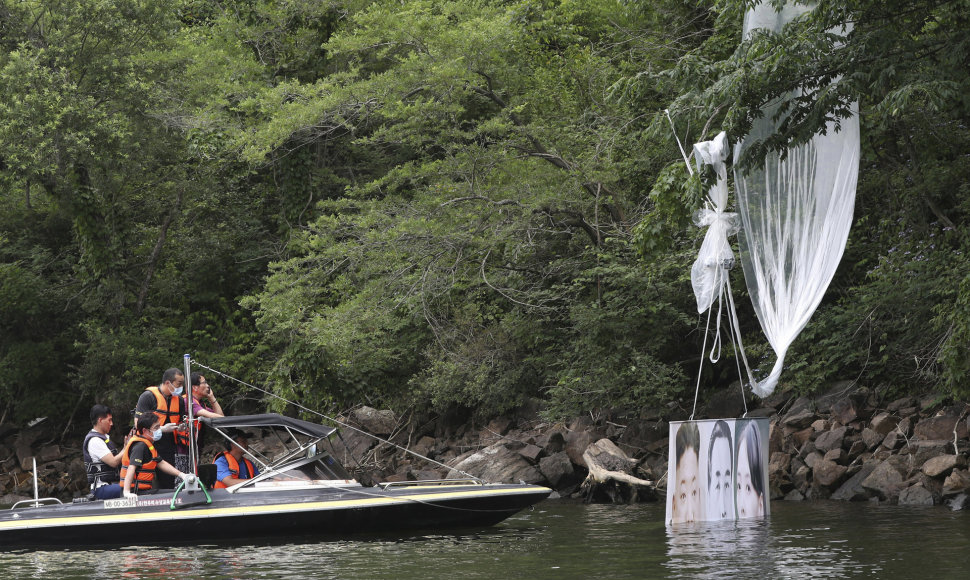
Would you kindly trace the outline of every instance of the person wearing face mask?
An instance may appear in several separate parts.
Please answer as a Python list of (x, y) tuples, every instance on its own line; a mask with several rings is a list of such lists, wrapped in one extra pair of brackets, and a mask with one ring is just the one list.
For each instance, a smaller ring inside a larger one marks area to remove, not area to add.
[(195, 475), (182, 473), (167, 461), (159, 456), (156, 445), (163, 437), (159, 419), (153, 413), (146, 413), (136, 420), (135, 431), (126, 444), (122, 452), (121, 462), (122, 466), (120, 476), (123, 481), (122, 488), (124, 497), (135, 497), (138, 493), (151, 492), (158, 476), (165, 474), (173, 480), (178, 477), (187, 482), (194, 481)]
[[(162, 431), (162, 436), (155, 444), (159, 456), (177, 468), (188, 469), (187, 465), (189, 440), (186, 427), (182, 424), (187, 413), (185, 402), (181, 396), (185, 380), (184, 373), (175, 367), (164, 371), (160, 385), (148, 387), (140, 396), (136, 405), (135, 416), (139, 418), (147, 414), (157, 417)], [(157, 475), (158, 486), (163, 489), (175, 488), (175, 479), (164, 472)]]

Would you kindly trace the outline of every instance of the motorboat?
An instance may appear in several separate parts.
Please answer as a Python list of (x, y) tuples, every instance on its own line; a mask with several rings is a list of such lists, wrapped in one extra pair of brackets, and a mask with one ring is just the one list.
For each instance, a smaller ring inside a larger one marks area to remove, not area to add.
[(145, 543), (160, 544), (202, 540), (213, 542), (243, 538), (272, 538), (305, 536), (341, 538), (354, 534), (430, 530), (493, 525), (549, 496), (550, 488), (525, 484), (492, 484), (475, 478), (390, 482), (363, 486), (335, 459), (330, 439), (338, 432), (335, 428), (277, 414), (262, 414), (200, 419), (203, 428), (232, 442), (235, 430), (259, 430), (262, 436), (249, 455), (260, 471), (256, 477), (227, 488), (214, 489), (215, 465), (199, 465), (197, 481), (179, 483), (175, 490), (161, 490), (136, 497), (63, 503), (54, 498), (37, 498), (25, 500), (0, 513), (0, 546), (67, 546)]

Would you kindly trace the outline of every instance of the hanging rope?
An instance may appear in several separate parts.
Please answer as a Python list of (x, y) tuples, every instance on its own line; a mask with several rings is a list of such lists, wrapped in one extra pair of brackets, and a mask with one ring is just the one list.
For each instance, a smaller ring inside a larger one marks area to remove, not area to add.
[(696, 408), (698, 400), (700, 382), (704, 363), (708, 333), (709, 333), (711, 313), (711, 309), (708, 309), (708, 315), (704, 333), (704, 339), (703, 341), (702, 350), (695, 388), (695, 394), (692, 412), (689, 418), (692, 421), (696, 412)]
[(237, 383), (294, 406), (308, 413), (316, 415), (341, 427), (355, 431), (369, 437), (433, 464), (455, 471), (467, 477), (481, 482), (481, 479), (465, 472), (425, 456), (385, 439), (312, 409), (301, 404), (287, 399), (281, 396), (226, 374), (192, 359), (190, 362), (195, 366), (212, 372), (230, 381)]

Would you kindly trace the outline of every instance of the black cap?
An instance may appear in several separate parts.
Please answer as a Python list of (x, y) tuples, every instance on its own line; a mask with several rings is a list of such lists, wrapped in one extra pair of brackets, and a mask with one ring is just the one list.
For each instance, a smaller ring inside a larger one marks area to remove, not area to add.
[(246, 438), (247, 440), (253, 438), (252, 433), (243, 430), (238, 428), (230, 428), (225, 431), (226, 436), (233, 440), (240, 436)]

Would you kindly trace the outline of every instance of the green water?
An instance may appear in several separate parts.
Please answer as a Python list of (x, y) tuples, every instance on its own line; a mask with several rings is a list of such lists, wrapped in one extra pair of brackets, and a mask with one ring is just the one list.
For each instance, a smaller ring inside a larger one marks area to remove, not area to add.
[[(605, 506), (548, 501), (497, 526), (459, 532), (402, 536), (358, 537), (340, 541), (296, 540), (226, 545), (197, 544), (146, 549), (131, 547), (100, 550), (0, 551), (0, 578), (420, 578), (424, 579), (489, 578), (610, 578), (968, 578), (970, 573), (970, 512), (951, 512), (943, 508), (916, 508), (828, 502), (812, 503), (773, 502), (770, 520), (756, 522), (700, 524), (668, 529), (663, 525), (663, 505)], [(152, 543), (151, 529), (146, 527), (144, 543)]]

